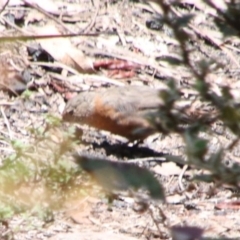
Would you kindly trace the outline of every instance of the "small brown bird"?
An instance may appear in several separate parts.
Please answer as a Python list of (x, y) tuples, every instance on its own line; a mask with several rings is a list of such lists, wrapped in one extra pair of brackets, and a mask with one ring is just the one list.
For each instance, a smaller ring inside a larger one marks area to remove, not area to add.
[(90, 92), (84, 92), (69, 100), (63, 113), (63, 121), (86, 124), (95, 128), (108, 131), (115, 134), (125, 137), (131, 141), (144, 139), (155, 132), (155, 129), (152, 127), (147, 119), (149, 113), (157, 111), (163, 102), (159, 96), (159, 90), (144, 86), (127, 86), (123, 87), (111, 87), (106, 89), (102, 89)]

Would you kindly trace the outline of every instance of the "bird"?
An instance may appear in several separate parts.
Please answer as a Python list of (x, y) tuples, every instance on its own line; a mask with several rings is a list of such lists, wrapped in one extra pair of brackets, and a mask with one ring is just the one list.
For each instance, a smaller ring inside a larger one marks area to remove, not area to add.
[(141, 142), (149, 136), (157, 132), (167, 133), (170, 131), (181, 131), (184, 125), (199, 122), (206, 124), (210, 124), (216, 120), (218, 116), (218, 111), (210, 106), (198, 106), (198, 101), (194, 101), (181, 99), (179, 93), (171, 90), (167, 85), (161, 84), (158, 89), (152, 88), (148, 86), (137, 86), (129, 85), (105, 88), (101, 88), (93, 91), (82, 92), (68, 101), (63, 112), (62, 117), (63, 121), (67, 122), (83, 124), (127, 138), (131, 142), (137, 141)]
[[(156, 132), (156, 130), (150, 123), (147, 118), (152, 113), (157, 112), (160, 106), (163, 105), (163, 101), (159, 95), (159, 90), (146, 86), (122, 86), (105, 88), (87, 92), (83, 92), (72, 98), (68, 101), (63, 112), (63, 121), (75, 123), (86, 124), (97, 129), (104, 130), (126, 138), (130, 141), (143, 140), (149, 136)], [(164, 84), (161, 90), (168, 88)]]

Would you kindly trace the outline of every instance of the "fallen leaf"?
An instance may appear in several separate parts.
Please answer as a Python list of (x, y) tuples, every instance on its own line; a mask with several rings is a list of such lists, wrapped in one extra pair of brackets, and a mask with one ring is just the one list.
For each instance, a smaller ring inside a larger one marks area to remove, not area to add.
[[(71, 67), (77, 70), (78, 72), (83, 73), (90, 73), (94, 72), (93, 64), (90, 58), (86, 57), (83, 53), (83, 52), (73, 45), (69, 39), (65, 38), (51, 38), (47, 39), (38, 39), (36, 40), (46, 52), (47, 52), (56, 60), (65, 64), (66, 65)], [(36, 28), (34, 29), (37, 35), (62, 35), (54, 25), (48, 25), (42, 28)]]
[(215, 206), (216, 209), (222, 209), (220, 210), (226, 209), (230, 209), (234, 210), (232, 209), (239, 210), (240, 208), (240, 201), (233, 201), (229, 202), (220, 202), (217, 204)]

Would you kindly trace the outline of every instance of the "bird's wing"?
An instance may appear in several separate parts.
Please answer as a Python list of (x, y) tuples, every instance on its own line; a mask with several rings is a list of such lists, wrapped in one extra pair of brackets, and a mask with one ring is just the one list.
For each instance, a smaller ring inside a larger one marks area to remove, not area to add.
[(162, 105), (162, 100), (160, 99), (159, 92), (158, 90), (143, 86), (127, 86), (125, 87), (120, 87), (122, 88), (116, 87), (118, 88), (114, 87), (107, 89), (103, 90), (101, 93), (101, 98), (103, 99), (103, 103), (124, 114), (134, 114), (138, 111), (151, 110), (159, 108), (160, 105)]

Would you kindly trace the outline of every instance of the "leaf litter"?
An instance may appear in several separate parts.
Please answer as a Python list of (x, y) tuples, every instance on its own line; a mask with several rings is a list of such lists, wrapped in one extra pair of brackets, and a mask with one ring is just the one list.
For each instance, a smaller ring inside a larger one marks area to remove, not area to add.
[[(157, 31), (148, 28), (145, 22), (160, 10), (151, 4), (127, 1), (101, 3), (101, 1), (87, 2), (41, 1), (14, 1), (10, 0), (3, 9), (4, 16), (21, 8), (25, 11), (23, 19), (27, 25), (19, 24), (16, 19), (3, 23), (1, 36), (10, 36), (25, 32), (45, 35), (52, 34), (64, 35), (70, 32), (77, 33), (81, 30), (87, 33), (97, 33), (98, 36), (81, 36), (73, 38), (36, 39), (44, 51), (51, 55), (53, 60), (64, 65), (43, 67), (34, 63), (27, 53), (25, 44), (19, 42), (17, 47), (2, 44), (1, 53), (6, 49), (10, 51), (10, 56), (1, 60), (3, 68), (0, 68), (1, 76), (1, 105), (2, 109), (1, 132), (2, 138), (1, 142), (2, 162), (6, 156), (12, 165), (10, 152), (25, 154), (15, 163), (21, 165), (25, 178), (37, 181), (38, 185), (32, 185), (27, 182), (20, 182), (17, 190), (10, 187), (21, 203), (32, 206), (28, 219), (22, 215), (13, 214), (7, 220), (7, 224), (2, 223), (6, 228), (4, 234), (19, 239), (58, 239), (60, 230), (62, 236), (69, 239), (68, 231), (79, 232), (79, 224), (72, 221), (71, 213), (66, 220), (64, 212), (76, 208), (75, 214), (82, 211), (77, 205), (84, 203), (89, 212), (84, 216), (87, 220), (81, 228), (89, 231), (98, 233), (97, 237), (104, 238), (106, 231), (122, 232), (125, 237), (139, 239), (159, 237), (170, 238), (163, 215), (155, 208), (156, 218), (160, 218), (158, 229), (149, 214), (139, 214), (129, 207), (127, 197), (117, 197), (109, 207), (104, 199), (97, 199), (105, 194), (85, 177), (86, 185), (81, 194), (87, 195), (90, 188), (95, 194), (94, 199), (82, 198), (76, 201), (74, 193), (68, 190), (64, 193), (74, 196), (64, 203), (67, 210), (56, 210), (53, 215), (47, 211), (37, 209), (32, 202), (45, 198), (47, 205), (61, 200), (38, 182), (38, 178), (20, 163), (29, 157), (37, 159), (37, 164), (47, 161), (55, 167), (55, 162), (51, 158), (51, 151), (58, 153), (54, 158), (62, 157), (61, 153), (67, 145), (61, 131), (49, 131), (53, 123), (57, 125), (57, 120), (45, 115), (50, 114), (60, 117), (64, 106), (67, 92), (72, 93), (112, 85), (122, 85), (126, 84), (139, 85), (147, 84), (157, 88), (162, 82), (167, 83), (168, 79), (174, 76), (186, 100), (193, 99), (198, 94), (191, 89), (193, 76), (186, 67), (178, 64), (172, 65), (173, 61), (182, 59), (179, 46), (171, 30), (163, 24), (163, 28)], [(137, 150), (122, 145), (122, 140), (108, 134), (96, 132), (84, 126), (81, 126), (75, 130), (83, 137), (76, 149), (99, 154), (102, 159), (108, 156), (112, 160), (157, 157), (163, 154), (177, 156), (176, 168), (168, 171), (169, 165), (165, 165), (153, 160), (137, 163), (149, 169), (167, 172), (166, 176), (157, 176), (165, 188), (167, 197), (183, 194), (187, 196), (183, 202), (162, 206), (170, 226), (187, 224), (195, 227), (172, 227), (174, 239), (179, 239), (179, 232), (183, 232), (185, 239), (201, 238), (203, 228), (205, 236), (239, 237), (239, 229), (237, 224), (238, 212), (231, 209), (237, 206), (236, 202), (225, 203), (226, 198), (233, 195), (228, 187), (217, 188), (203, 183), (191, 183), (189, 178), (197, 169), (187, 168), (181, 180), (186, 192), (181, 192), (178, 179), (184, 164), (180, 163), (184, 155), (184, 147), (183, 140), (174, 134), (167, 136), (159, 135), (148, 142), (148, 146), (140, 145)], [(192, 35), (191, 41), (196, 45), (192, 48), (193, 62), (205, 57), (213, 60), (211, 67), (212, 71), (208, 78), (211, 88), (217, 95), (222, 96), (218, 86), (229, 86), (234, 98), (239, 101), (238, 41), (232, 37), (221, 35), (215, 25), (211, 16), (217, 16), (217, 11), (200, 1), (181, 1), (181, 6), (172, 6), (173, 11), (179, 16), (195, 13), (196, 17), (184, 26)], [(210, 139), (210, 149), (216, 149), (221, 146), (228, 146), (234, 137), (232, 133), (223, 128), (219, 122), (212, 124), (212, 130), (221, 134), (202, 136)], [(29, 21), (28, 13), (37, 10), (36, 5), (43, 10), (40, 21)], [(237, 143), (227, 154), (229, 161), (239, 158), (239, 147)], [(30, 81), (17, 85), (22, 68), (29, 73)], [(117, 41), (108, 45), (108, 41), (102, 41), (102, 36), (110, 34), (117, 36)], [(225, 9), (225, 1), (212, 1), (221, 10)], [(12, 209), (2, 206), (2, 211), (20, 213), (22, 209)], [(191, 106), (194, 113), (200, 106), (197, 101)], [(82, 80), (73, 82), (69, 80), (79, 74)], [(41, 138), (43, 133), (50, 134), (45, 143)], [(61, 163), (57, 171), (63, 171), (65, 163)], [(26, 148), (31, 142), (35, 144), (36, 148)], [(39, 134), (38, 139), (31, 134), (35, 131)], [(113, 66), (119, 72), (111, 72)], [(221, 212), (216, 208), (224, 208), (225, 212)], [(31, 229), (24, 229), (31, 223)], [(14, 140), (13, 148), (9, 139)], [(221, 201), (221, 204), (214, 205), (216, 201)], [(54, 170), (51, 176), (55, 179)], [(62, 82), (54, 82), (57, 78)], [(50, 60), (44, 60), (47, 65)], [(19, 176), (15, 172), (11, 175)], [(66, 159), (71, 158), (66, 154)], [(46, 222), (51, 223), (46, 227)], [(15, 230), (18, 225), (20, 230)], [(35, 156), (41, 156), (41, 160)]]

